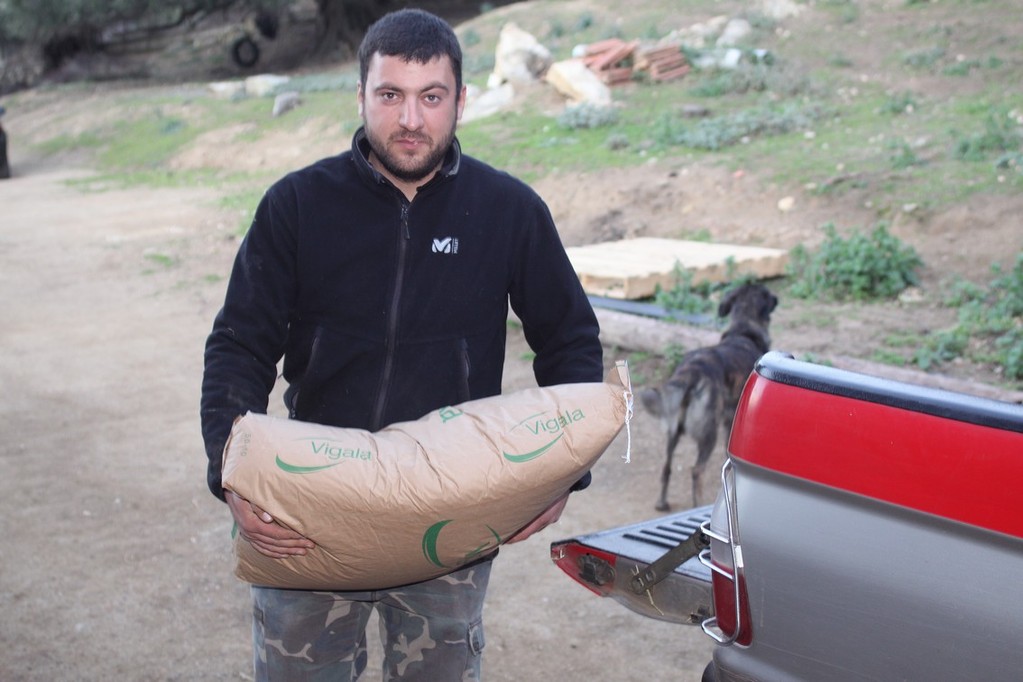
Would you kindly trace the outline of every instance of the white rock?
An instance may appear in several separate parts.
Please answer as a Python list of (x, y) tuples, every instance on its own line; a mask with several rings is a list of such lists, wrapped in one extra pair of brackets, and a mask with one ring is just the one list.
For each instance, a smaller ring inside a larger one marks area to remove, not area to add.
[(748, 20), (740, 18), (734, 18), (729, 21), (721, 34), (716, 41), (717, 46), (721, 47), (732, 46), (736, 45), (752, 32), (752, 27)]
[(560, 92), (576, 102), (586, 102), (601, 106), (609, 106), (612, 101), (610, 88), (579, 59), (570, 59), (557, 62), (551, 65), (546, 74), (546, 80)]
[(302, 102), (298, 92), (290, 91), (278, 94), (275, 98), (272, 113), (272, 117), (278, 117), (295, 108)]
[(466, 105), (462, 115), (461, 122), (465, 123), (492, 115), (501, 111), (510, 106), (514, 99), (515, 90), (511, 83), (506, 83), (495, 88), (490, 88), (480, 91), (478, 87), (467, 92)]
[(207, 85), (208, 89), (216, 96), (221, 98), (232, 99), (245, 95), (245, 86), (244, 81), (232, 81), (212, 82)]
[(246, 93), (252, 96), (260, 97), (270, 95), (278, 88), (289, 81), (289, 77), (270, 74), (262, 74), (246, 78), (244, 82)]
[(502, 82), (507, 82), (523, 84), (537, 81), (551, 64), (552, 59), (550, 51), (538, 42), (536, 38), (510, 21), (502, 27), (495, 53), (495, 65), (494, 72)]

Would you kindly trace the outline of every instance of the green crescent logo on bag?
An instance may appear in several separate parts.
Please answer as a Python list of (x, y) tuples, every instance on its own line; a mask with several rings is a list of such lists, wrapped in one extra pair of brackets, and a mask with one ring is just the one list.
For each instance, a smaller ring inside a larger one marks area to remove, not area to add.
[(523, 427), (534, 436), (547, 435), (554, 436), (551, 440), (538, 448), (526, 453), (502, 453), (506, 460), (513, 463), (524, 463), (541, 456), (553, 447), (564, 435), (564, 430), (569, 426), (585, 419), (585, 415), (581, 409), (569, 410), (558, 412), (552, 417), (547, 416), (546, 412), (536, 413), (524, 419), (514, 426), (510, 431)]
[(275, 460), (277, 467), (288, 473), (299, 474), (308, 474), (313, 473), (337, 466), (342, 462), (334, 462), (329, 464), (312, 466), (303, 466), (290, 464), (282, 460), (278, 453)]
[[(449, 568), (440, 559), (438, 548), (438, 541), (442, 530), (454, 520), (449, 519), (438, 522), (429, 527), (423, 535), (422, 544), (423, 554), (430, 563), (442, 568)], [(485, 526), (493, 537), (493, 541), (487, 541), (466, 553), (462, 561), (458, 565), (468, 562), (482, 555), (488, 550), (497, 547), (502, 541), (500, 536), (491, 526)]]
[(502, 453), (506, 460), (513, 463), (524, 463), (541, 456), (557, 443), (561, 439), (564, 434), (562, 433), (549, 442), (537, 449), (530, 452), (519, 454), (513, 454), (506, 452)]

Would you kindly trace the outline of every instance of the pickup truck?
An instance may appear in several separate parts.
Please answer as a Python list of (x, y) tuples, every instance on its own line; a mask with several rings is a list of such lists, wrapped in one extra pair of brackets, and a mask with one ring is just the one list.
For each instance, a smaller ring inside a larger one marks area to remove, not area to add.
[(650, 617), (699, 626), (718, 643), (703, 676), (710, 681), (793, 680), (1023, 680), (1023, 406), (849, 372), (797, 360), (778, 351), (764, 355), (746, 383), (729, 438), (719, 494), (713, 505), (551, 543), (552, 560), (586, 588)]

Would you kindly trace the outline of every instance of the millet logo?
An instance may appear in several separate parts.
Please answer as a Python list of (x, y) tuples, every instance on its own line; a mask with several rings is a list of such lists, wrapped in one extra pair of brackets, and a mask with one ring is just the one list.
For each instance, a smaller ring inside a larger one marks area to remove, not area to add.
[(439, 239), (433, 239), (432, 244), (432, 253), (454, 254), (458, 254), (459, 243), (458, 239), (453, 237), (447, 237)]
[(549, 434), (553, 437), (542, 446), (532, 451), (518, 454), (505, 452), (502, 453), (506, 460), (513, 463), (524, 463), (541, 456), (554, 446), (563, 436), (567, 427), (584, 419), (585, 415), (580, 408), (562, 413), (557, 413), (552, 417), (546, 416), (547, 413), (539, 413), (528, 417), (512, 428), (513, 432), (516, 428), (524, 427), (533, 435)]

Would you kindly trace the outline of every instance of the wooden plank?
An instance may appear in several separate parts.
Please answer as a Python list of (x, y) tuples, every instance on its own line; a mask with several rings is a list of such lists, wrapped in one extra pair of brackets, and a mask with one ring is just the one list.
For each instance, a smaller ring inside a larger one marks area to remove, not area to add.
[(658, 286), (668, 291), (676, 285), (675, 265), (693, 275), (693, 284), (722, 282), (740, 275), (752, 275), (757, 278), (768, 278), (783, 275), (788, 257), (786, 250), (728, 244), (654, 238), (639, 238), (568, 248), (567, 252), (586, 292), (592, 295), (636, 300), (653, 296)]

